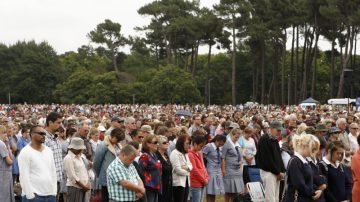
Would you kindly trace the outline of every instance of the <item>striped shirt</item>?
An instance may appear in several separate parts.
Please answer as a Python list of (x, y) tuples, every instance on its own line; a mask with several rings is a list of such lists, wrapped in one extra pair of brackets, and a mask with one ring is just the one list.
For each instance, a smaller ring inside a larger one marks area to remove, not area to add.
[(126, 180), (134, 184), (138, 184), (138, 182), (140, 178), (133, 164), (129, 166), (125, 166), (121, 161), (119, 158), (116, 158), (109, 166), (107, 170), (107, 178), (108, 186), (109, 198), (112, 200), (121, 202), (122, 201), (135, 201), (136, 199), (136, 193), (133, 191), (127, 189), (120, 185), (120, 181)]

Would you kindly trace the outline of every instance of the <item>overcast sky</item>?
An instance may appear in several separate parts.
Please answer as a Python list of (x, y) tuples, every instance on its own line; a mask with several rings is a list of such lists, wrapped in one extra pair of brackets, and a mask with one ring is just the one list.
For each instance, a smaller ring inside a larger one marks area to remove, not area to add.
[[(140, 35), (143, 33), (134, 31), (134, 27), (146, 25), (150, 22), (150, 17), (147, 17), (138, 15), (137, 10), (142, 6), (154, 0), (0, 0), (0, 42), (8, 45), (13, 44), (20, 40), (34, 40), (37, 42), (46, 41), (60, 54), (69, 51), (76, 51), (79, 46), (89, 44), (89, 40), (85, 35), (95, 28), (97, 24), (104, 22), (105, 19), (109, 19), (122, 25), (122, 34), (126, 36), (133, 35)], [(212, 7), (212, 5), (219, 3), (220, 0), (201, 0), (201, 6)], [(320, 39), (319, 45), (322, 50), (330, 49), (330, 44), (325, 39)], [(291, 38), (288, 38), (287, 48), (291, 48)], [(206, 52), (208, 48), (202, 47), (199, 52)], [(125, 48), (123, 51), (128, 52)]]
[[(0, 42), (8, 45), (13, 44), (20, 40), (35, 40), (36, 42), (47, 41), (59, 53), (63, 53), (67, 51), (76, 51), (81, 45), (88, 44), (89, 40), (85, 35), (95, 28), (97, 24), (104, 22), (105, 19), (109, 19), (122, 25), (122, 32), (125, 36), (134, 35), (141, 35), (141, 33), (134, 31), (134, 27), (149, 24), (150, 17), (141, 16), (136, 12), (140, 7), (154, 0), (0, 0)], [(200, 5), (210, 7), (214, 4), (219, 2), (219, 0), (202, 0)]]

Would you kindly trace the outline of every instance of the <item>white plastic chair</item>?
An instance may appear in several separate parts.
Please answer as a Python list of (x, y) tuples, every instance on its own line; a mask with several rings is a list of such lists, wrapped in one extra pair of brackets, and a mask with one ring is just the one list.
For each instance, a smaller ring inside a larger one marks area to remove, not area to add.
[(252, 201), (255, 202), (264, 202), (265, 200), (265, 194), (264, 189), (261, 183), (262, 182), (250, 182), (246, 184), (248, 190)]

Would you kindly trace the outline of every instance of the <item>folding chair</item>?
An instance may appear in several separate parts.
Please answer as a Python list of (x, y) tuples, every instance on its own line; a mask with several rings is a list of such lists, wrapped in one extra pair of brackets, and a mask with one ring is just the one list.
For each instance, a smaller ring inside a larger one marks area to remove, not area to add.
[(261, 182), (250, 182), (246, 184), (248, 190), (252, 201), (255, 202), (265, 202), (265, 194), (263, 186), (262, 186)]
[(247, 169), (247, 173), (249, 177), (250, 182), (262, 182), (260, 174), (260, 169), (255, 167), (250, 167)]

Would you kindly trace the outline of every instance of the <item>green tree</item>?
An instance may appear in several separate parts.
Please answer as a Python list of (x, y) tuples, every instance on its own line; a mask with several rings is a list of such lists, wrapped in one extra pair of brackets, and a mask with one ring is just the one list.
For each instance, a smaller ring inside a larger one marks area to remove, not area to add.
[(164, 67), (161, 67), (157, 73), (153, 76), (152, 80), (148, 83), (151, 99), (153, 103), (183, 103), (181, 104), (190, 103), (198, 103), (202, 102), (199, 90), (197, 89), (196, 84), (192, 79), (191, 74), (177, 67), (173, 66), (168, 66)]
[(237, 49), (236, 40), (237, 36), (245, 37), (241, 34), (245, 32), (245, 25), (246, 21), (250, 18), (250, 11), (251, 7), (248, 1), (240, 0), (220, 0), (219, 4), (214, 6), (215, 10), (217, 10), (218, 14), (223, 18), (225, 26), (232, 30), (232, 74), (231, 78), (232, 82), (232, 104), (235, 105), (236, 103), (236, 47)]
[(56, 53), (52, 47), (45, 42), (37, 43), (34, 41), (27, 42), (19, 42), (6, 48), (5, 46), (0, 46), (0, 75), (2, 79), (0, 81), (0, 102), (7, 102), (8, 93), (11, 93), (11, 99), (13, 103), (49, 103), (58, 101), (56, 97), (51, 96), (56, 85), (64, 79), (64, 69), (63, 69)]
[(120, 71), (119, 69), (117, 60), (118, 52), (119, 47), (120, 47), (125, 45), (127, 40), (126, 39), (120, 32), (121, 32), (121, 25), (108, 19), (106, 19), (104, 23), (102, 23), (98, 24), (96, 28), (87, 35), (92, 42), (105, 45), (104, 49), (109, 55), (112, 60), (113, 65), (114, 69), (118, 75), (120, 75)]

